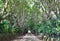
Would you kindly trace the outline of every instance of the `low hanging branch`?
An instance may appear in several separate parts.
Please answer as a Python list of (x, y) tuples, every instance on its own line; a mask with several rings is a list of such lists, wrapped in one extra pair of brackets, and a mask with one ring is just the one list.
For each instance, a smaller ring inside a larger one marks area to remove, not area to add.
[(4, 14), (4, 13), (6, 10), (8, 6), (9, 0), (6, 0), (6, 2), (1, 12), (0, 12), (3, 16)]
[(7, 14), (5, 16), (4, 13), (6, 9), (7, 9), (9, 1), (9, 0), (8, 1), (6, 0), (6, 2), (3, 9), (5, 9), (2, 11), (3, 13), (1, 13), (2, 17), (1, 19), (0, 17), (0, 22), (7, 18), (10, 14), (11, 16), (11, 10), (13, 6), (11, 6), (11, 8)]
[(7, 13), (5, 16), (4, 13), (6, 10), (8, 6), (9, 0), (6, 0), (6, 2), (1, 12), (0, 12), (2, 16), (2, 19), (1, 17), (0, 21), (5, 19), (9, 14), (10, 16), (10, 13)]

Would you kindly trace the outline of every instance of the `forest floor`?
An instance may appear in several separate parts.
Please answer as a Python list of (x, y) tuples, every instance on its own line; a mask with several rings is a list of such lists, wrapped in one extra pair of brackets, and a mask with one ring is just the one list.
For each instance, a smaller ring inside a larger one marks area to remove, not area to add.
[(15, 39), (11, 41), (43, 41), (39, 39), (34, 35), (32, 34), (27, 34), (24, 36), (19, 36)]
[(47, 36), (42, 37), (44, 36), (40, 35), (36, 35), (34, 34), (29, 33), (31, 34), (28, 33), (24, 35), (22, 34), (23, 35), (18, 35), (13, 37), (13, 35), (10, 37), (5, 36), (8, 38), (6, 38), (2, 37), (0, 40), (1, 41), (60, 41), (60, 38), (55, 38), (51, 37), (51, 40), (49, 36), (47, 39)]

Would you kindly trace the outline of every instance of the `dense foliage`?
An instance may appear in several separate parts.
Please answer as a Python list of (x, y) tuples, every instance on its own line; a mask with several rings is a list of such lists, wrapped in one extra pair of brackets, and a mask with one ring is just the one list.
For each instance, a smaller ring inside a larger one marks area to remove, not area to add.
[[(50, 35), (60, 35), (60, 15), (59, 17), (60, 13), (60, 1), (56, 0), (15, 0), (17, 1), (13, 0), (0, 0), (0, 33), (22, 33), (26, 30), (23, 29), (27, 29), (28, 30), (29, 28), (32, 32), (33, 33), (37, 33), (38, 34), (42, 33)], [(8, 1), (9, 1), (9, 2), (8, 3)], [(6, 4), (7, 3), (9, 4)]]

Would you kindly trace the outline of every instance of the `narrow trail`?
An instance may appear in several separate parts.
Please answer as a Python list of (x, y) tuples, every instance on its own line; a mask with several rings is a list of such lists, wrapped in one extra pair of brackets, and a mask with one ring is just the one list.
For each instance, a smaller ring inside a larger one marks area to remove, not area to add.
[(31, 34), (27, 34), (24, 36), (20, 36), (13, 40), (11, 41), (41, 41), (43, 40), (39, 40), (35, 35)]

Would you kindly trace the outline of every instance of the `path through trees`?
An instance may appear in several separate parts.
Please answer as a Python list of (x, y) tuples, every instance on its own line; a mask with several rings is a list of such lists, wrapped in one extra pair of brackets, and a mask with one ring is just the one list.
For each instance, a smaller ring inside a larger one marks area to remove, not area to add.
[(25, 34), (27, 35), (20, 37), (22, 36), (20, 36), (13, 40), (14, 41), (41, 41), (43, 40), (39, 40), (35, 35), (31, 34)]
[[(37, 38), (37, 37), (39, 36), (35, 36), (35, 34), (39, 35), (40, 39), (41, 37), (40, 38), (41, 35), (39, 34), (43, 33), (42, 34), (42, 37), (45, 38), (41, 40), (45, 41), (49, 40), (47, 41), (60, 41), (60, 0), (0, 0), (0, 41), (3, 41), (1, 40), (6, 41), (4, 40), (8, 41), (12, 39), (12, 41), (40, 41), (42, 41)], [(27, 34), (26, 34), (29, 29), (33, 34), (29, 34), (31, 35)], [(26, 36), (22, 36), (21, 38), (21, 34), (22, 34)], [(19, 37), (20, 37), (19, 39), (15, 39)], [(20, 36), (18, 36), (19, 33)], [(13, 39), (14, 37), (14, 40)]]

